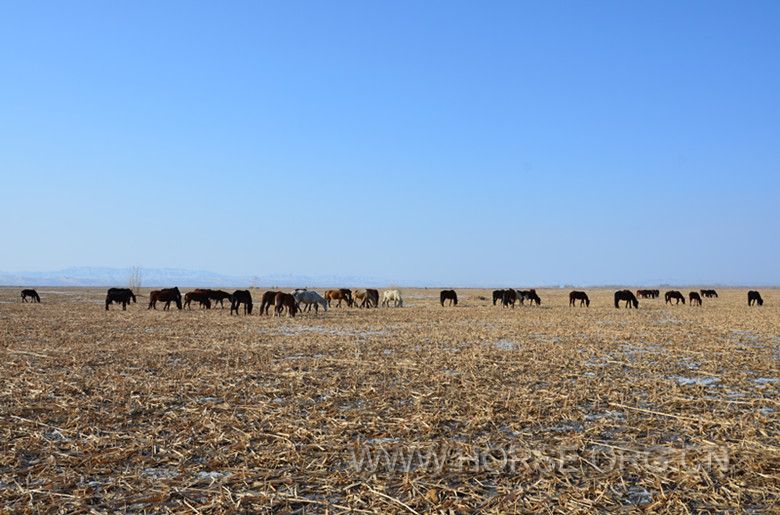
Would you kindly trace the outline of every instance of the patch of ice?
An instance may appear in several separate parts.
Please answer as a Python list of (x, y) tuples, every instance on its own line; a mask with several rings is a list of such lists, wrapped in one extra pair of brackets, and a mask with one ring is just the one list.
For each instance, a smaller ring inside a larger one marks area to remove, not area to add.
[(761, 408), (757, 411), (762, 415), (767, 416), (774, 412), (774, 409), (769, 407), (764, 407), (762, 408)]
[(643, 505), (651, 503), (653, 501), (653, 497), (652, 493), (643, 487), (636, 485), (628, 487), (624, 500), (629, 504), (634, 505)]
[(212, 481), (223, 478), (230, 477), (231, 473), (227, 472), (208, 471), (210, 472), (201, 471), (196, 474), (199, 479), (207, 479)]
[(505, 351), (516, 350), (519, 346), (514, 342), (509, 340), (501, 339), (503, 340), (495, 341), (494, 345), (496, 349)]
[(753, 383), (761, 385), (777, 383), (780, 383), (780, 378), (768, 377), (760, 377), (752, 380)]
[(691, 385), (704, 386), (710, 386), (719, 382), (720, 382), (720, 378), (714, 377), (692, 377), (678, 376), (674, 375), (667, 378), (675, 381), (679, 384), (685, 386)]
[(175, 478), (179, 476), (179, 472), (174, 469), (164, 468), (150, 467), (143, 470), (142, 475), (156, 479), (170, 479)]

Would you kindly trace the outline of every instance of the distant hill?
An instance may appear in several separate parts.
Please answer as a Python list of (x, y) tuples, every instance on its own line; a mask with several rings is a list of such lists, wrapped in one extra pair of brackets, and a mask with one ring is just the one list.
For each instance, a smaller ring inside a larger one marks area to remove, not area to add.
[[(170, 268), (142, 268), (142, 287), (170, 286), (207, 287), (252, 287), (281, 286), (304, 287), (329, 287), (346, 286), (381, 287), (388, 286), (388, 282), (380, 279), (354, 276), (308, 276), (289, 274), (277, 274), (254, 276), (233, 276), (204, 271)], [(45, 272), (22, 272), (14, 273), (0, 272), (0, 285), (11, 286), (71, 286), (75, 287), (106, 286), (126, 286), (132, 272), (132, 268), (88, 267), (73, 267), (60, 270)]]

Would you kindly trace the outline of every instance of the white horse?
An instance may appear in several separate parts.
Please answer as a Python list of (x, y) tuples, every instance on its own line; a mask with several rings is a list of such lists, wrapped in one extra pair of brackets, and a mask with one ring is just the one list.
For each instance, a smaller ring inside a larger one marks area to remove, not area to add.
[(399, 290), (386, 290), (383, 292), (383, 296), (381, 304), (388, 307), (390, 306), (390, 302), (393, 302), (394, 307), (403, 307), (403, 301)]
[(314, 291), (297, 291), (292, 294), (298, 304), (305, 304), (310, 311), (312, 305), (314, 305), (315, 311), (316, 313), (321, 305), (326, 312), (328, 308), (327, 301), (318, 293)]

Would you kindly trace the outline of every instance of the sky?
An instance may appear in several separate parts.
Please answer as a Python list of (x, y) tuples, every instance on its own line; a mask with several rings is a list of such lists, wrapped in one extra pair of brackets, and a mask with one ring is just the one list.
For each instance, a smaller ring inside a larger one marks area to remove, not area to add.
[(609, 2), (333, 1), (139, 2), (18, 2), (5, 4), (0, 21), (0, 198), (4, 214), (1, 271), (42, 271), (74, 266), (129, 266), (191, 268), (238, 275), (286, 274), (367, 276), (408, 283), (452, 285), (639, 284), (666, 283), (779, 284), (780, 160), (780, 2)]

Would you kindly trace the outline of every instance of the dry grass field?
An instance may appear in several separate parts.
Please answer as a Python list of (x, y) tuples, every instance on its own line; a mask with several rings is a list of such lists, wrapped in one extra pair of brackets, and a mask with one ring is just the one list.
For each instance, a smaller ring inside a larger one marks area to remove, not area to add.
[(438, 290), (404, 290), (406, 306), (400, 309), (342, 309), (290, 318), (230, 316), (228, 310), (146, 311), (145, 296), (125, 311), (103, 309), (104, 289), (40, 288), (43, 304), (20, 304), (18, 289), (0, 289), (0, 502), (8, 511), (149, 511), (448, 512), (588, 512), (593, 510), (691, 512), (728, 510), (762, 512), (776, 511), (780, 498), (780, 291), (762, 290), (766, 305), (748, 309), (745, 290), (722, 290), (720, 299), (704, 300), (704, 307), (664, 306), (662, 299), (640, 301), (640, 310), (613, 309), (612, 290), (593, 290), (591, 308), (568, 308), (567, 290), (540, 290), (543, 306), (503, 309), (479, 298), (490, 291), (460, 290), (461, 304), (453, 309), (438, 306)]

